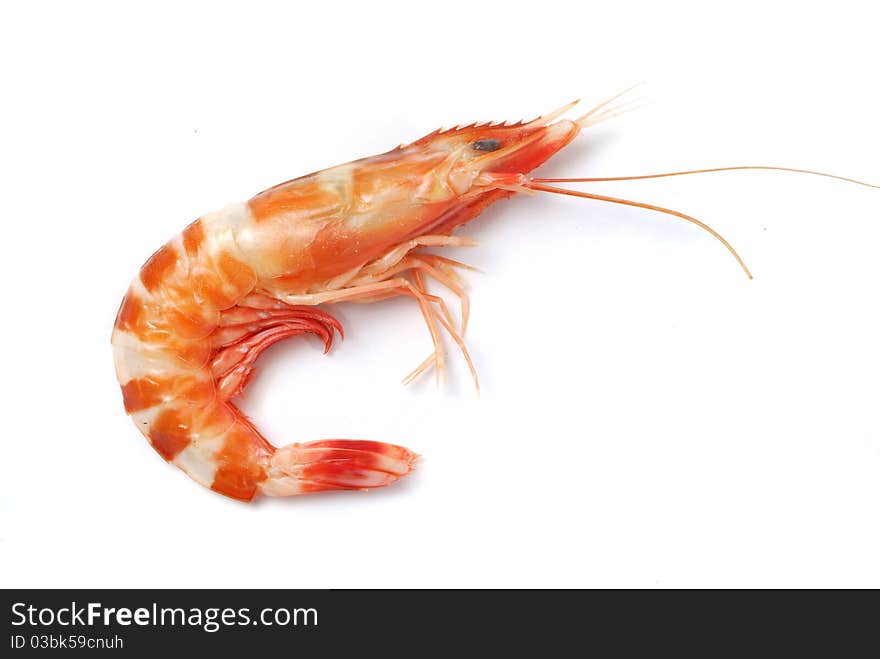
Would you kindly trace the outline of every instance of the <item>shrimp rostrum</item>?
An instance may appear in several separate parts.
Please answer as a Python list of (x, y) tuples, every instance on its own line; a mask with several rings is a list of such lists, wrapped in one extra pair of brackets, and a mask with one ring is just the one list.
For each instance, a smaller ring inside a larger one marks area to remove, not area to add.
[[(339, 489), (362, 489), (386, 486), (411, 471), (417, 455), (402, 446), (372, 441), (332, 439), (276, 447), (264, 438), (232, 401), (241, 394), (261, 352), (273, 343), (302, 334), (316, 334), (328, 351), (341, 324), (320, 306), (344, 302), (373, 302), (397, 296), (410, 297), (420, 309), (435, 349), (407, 378), (407, 382), (433, 368), (440, 378), (445, 367), (442, 334), (447, 333), (464, 353), (476, 383), (476, 375), (462, 339), (469, 311), (460, 271), (468, 266), (423, 249), (472, 244), (453, 232), (494, 202), (522, 192), (545, 191), (627, 204), (675, 215), (711, 229), (689, 216), (655, 206), (556, 187), (548, 184), (592, 179), (532, 179), (528, 173), (571, 142), (581, 130), (616, 114), (609, 101), (574, 120), (561, 118), (574, 104), (529, 122), (474, 125), (436, 132), (383, 154), (323, 170), (270, 188), (249, 200), (200, 217), (151, 256), (128, 289), (117, 316), (111, 341), (126, 411), (157, 452), (196, 481), (228, 497), (248, 501), (259, 495), (283, 496)], [(442, 299), (427, 291), (428, 281), (438, 282), (461, 300), (461, 317), (457, 323)]]

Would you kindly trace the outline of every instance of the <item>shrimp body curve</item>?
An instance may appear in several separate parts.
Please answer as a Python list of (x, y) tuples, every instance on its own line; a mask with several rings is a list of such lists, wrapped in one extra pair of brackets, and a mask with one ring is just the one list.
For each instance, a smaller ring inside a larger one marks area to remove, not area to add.
[[(420, 247), (470, 244), (452, 233), (492, 203), (520, 191), (528, 173), (570, 142), (597, 112), (573, 121), (557, 119), (572, 104), (528, 123), (475, 125), (437, 132), (383, 154), (317, 172), (270, 188), (249, 200), (200, 217), (160, 249), (142, 267), (123, 298), (112, 333), (114, 360), (126, 411), (159, 454), (201, 484), (234, 499), (250, 501), (259, 494), (281, 496), (338, 489), (363, 489), (388, 485), (409, 472), (417, 456), (406, 448), (381, 442), (350, 440), (321, 440), (275, 448), (231, 402), (243, 390), (259, 353), (274, 342), (304, 333), (317, 334), (328, 351), (341, 324), (316, 305), (346, 301), (369, 302), (404, 295), (417, 301), (434, 341), (434, 353), (410, 375), (415, 377), (433, 367), (441, 374), (444, 365), (440, 328), (447, 330), (467, 355), (462, 338), (468, 305), (456, 269), (465, 265), (420, 251)], [(462, 326), (458, 330), (441, 299), (426, 293), (425, 280), (431, 278), (447, 286), (462, 299)]]
[[(128, 289), (118, 312), (111, 340), (126, 411), (157, 452), (204, 486), (232, 498), (247, 501), (261, 495), (284, 496), (338, 489), (367, 489), (388, 485), (410, 472), (417, 456), (404, 447), (375, 441), (332, 439), (276, 447), (267, 441), (231, 401), (243, 391), (261, 352), (276, 342), (299, 334), (317, 334), (328, 351), (341, 324), (318, 306), (344, 302), (374, 302), (397, 296), (408, 296), (418, 304), (435, 348), (404, 380), (405, 384), (433, 368), (440, 381), (446, 366), (441, 331), (445, 331), (463, 352), (478, 390), (478, 378), (463, 340), (470, 306), (458, 270), (471, 267), (420, 248), (474, 245), (453, 233), (494, 202), (520, 193), (547, 192), (642, 208), (687, 220), (710, 233), (727, 248), (750, 278), (751, 273), (733, 247), (715, 229), (684, 213), (655, 205), (558, 187), (549, 184), (630, 180), (737, 170), (776, 170), (821, 176), (875, 188), (880, 186), (821, 172), (772, 166), (736, 166), (636, 176), (593, 178), (534, 178), (529, 173), (571, 142), (582, 130), (622, 113), (628, 104), (610, 107), (623, 91), (573, 121), (561, 118), (577, 101), (529, 122), (477, 124), (437, 131), (385, 153), (323, 170), (277, 185), (251, 198), (197, 219), (150, 257)], [(461, 311), (458, 327), (442, 298), (427, 292), (427, 280), (438, 282), (460, 299)]]

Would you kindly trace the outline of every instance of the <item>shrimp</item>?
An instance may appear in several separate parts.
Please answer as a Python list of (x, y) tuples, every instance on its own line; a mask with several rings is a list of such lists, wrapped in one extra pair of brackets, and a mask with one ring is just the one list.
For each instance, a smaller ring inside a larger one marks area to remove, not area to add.
[[(620, 94), (572, 120), (562, 118), (578, 101), (528, 122), (475, 124), (438, 131), (382, 154), (323, 170), (274, 186), (248, 200), (200, 217), (150, 257), (127, 290), (116, 318), (111, 340), (125, 410), (156, 451), (199, 483), (234, 500), (251, 501), (259, 495), (284, 496), (334, 490), (375, 488), (389, 485), (411, 471), (418, 455), (401, 446), (375, 441), (328, 439), (274, 447), (232, 402), (245, 389), (259, 355), (272, 344), (297, 335), (314, 334), (328, 352), (336, 334), (343, 335), (342, 325), (319, 305), (353, 302), (368, 303), (402, 295), (416, 301), (431, 338), (434, 351), (403, 380), (408, 383), (433, 368), (439, 382), (446, 370), (442, 334), (444, 330), (461, 350), (478, 390), (478, 376), (463, 340), (470, 304), (459, 272), (471, 267), (423, 249), (475, 244), (453, 233), (496, 201), (521, 193), (550, 192), (639, 207), (685, 219), (710, 232), (727, 248), (750, 278), (751, 273), (733, 247), (718, 233), (692, 216), (658, 206), (557, 187), (555, 183), (676, 175), (696, 172), (599, 179), (531, 179), (529, 173), (571, 142), (581, 131), (623, 112), (623, 106), (610, 107)], [(460, 301), (460, 320), (457, 324), (442, 298), (428, 293), (429, 280), (444, 286)]]

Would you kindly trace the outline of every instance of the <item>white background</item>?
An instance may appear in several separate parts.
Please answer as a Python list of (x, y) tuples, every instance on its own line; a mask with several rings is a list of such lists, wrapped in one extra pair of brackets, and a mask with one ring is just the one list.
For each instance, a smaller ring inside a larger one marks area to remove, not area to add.
[(650, 212), (549, 195), (499, 203), (464, 230), (482, 245), (456, 254), (486, 271), (469, 277), (474, 313), (467, 338), (484, 385), (478, 399), (455, 353), (447, 387), (437, 390), (430, 379), (405, 389), (398, 381), (431, 350), (419, 313), (408, 300), (335, 308), (348, 333), (326, 358), (311, 339), (274, 347), (263, 357), (242, 406), (275, 444), (329, 437), (375, 438), (407, 445), (424, 456), (413, 476), (389, 489), (240, 504), (201, 488), (160, 459), (125, 416), (113, 369), (108, 335), (127, 283), (154, 250), (199, 215), (303, 173), (385, 150), (444, 124), (533, 117), (579, 95), (592, 104), (642, 79), (645, 108), (589, 131), (542, 170), (545, 175), (614, 175), (732, 164), (785, 164), (880, 181), (876, 21), (868, 3), (506, 2), (439, 3), (247, 3), (235, 9), (216, 3), (19, 3), (0, 14), (3, 224), (4, 368), (0, 583), (5, 586), (305, 587), (428, 586), (880, 586), (880, 319), (878, 315), (880, 191), (822, 179), (775, 173), (734, 173), (584, 187), (681, 209), (710, 222), (733, 242), (756, 274), (750, 283), (718, 242), (689, 224)]

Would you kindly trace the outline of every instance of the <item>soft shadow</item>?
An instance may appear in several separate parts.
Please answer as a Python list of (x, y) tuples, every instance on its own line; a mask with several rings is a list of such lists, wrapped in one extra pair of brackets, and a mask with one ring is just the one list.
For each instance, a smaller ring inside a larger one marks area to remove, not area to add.
[(267, 509), (271, 507), (307, 505), (311, 507), (317, 507), (326, 506), (338, 509), (342, 504), (350, 507), (368, 505), (374, 505), (378, 502), (391, 501), (401, 497), (410, 497), (421, 485), (421, 473), (420, 464), (424, 458), (419, 458), (412, 472), (391, 485), (379, 488), (364, 490), (342, 490), (287, 497), (261, 497), (249, 504), (260, 509)]

